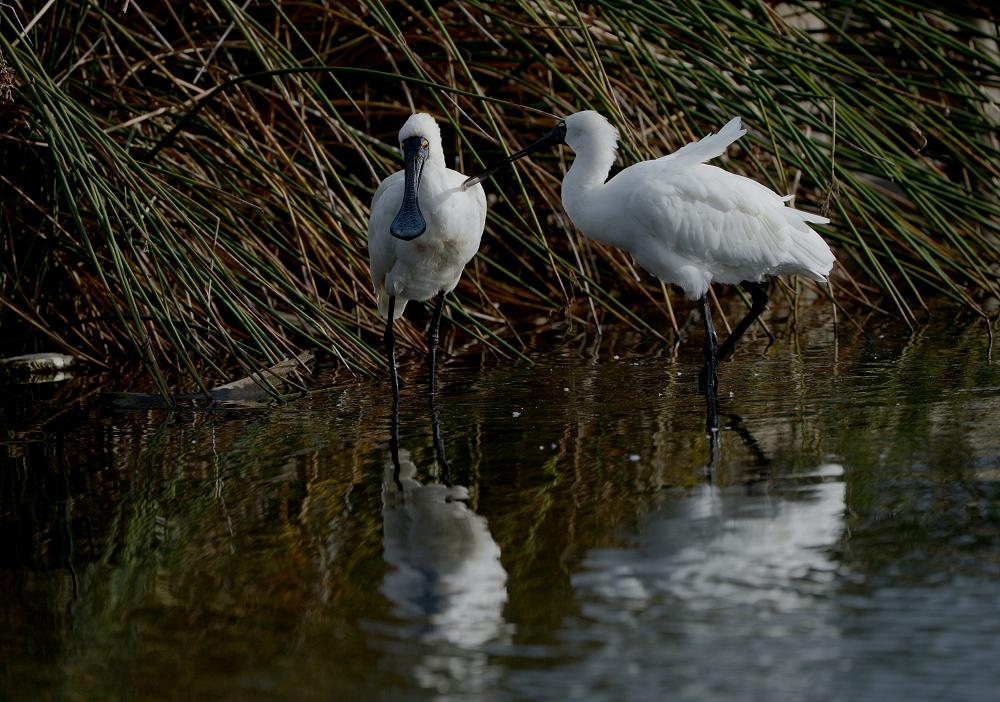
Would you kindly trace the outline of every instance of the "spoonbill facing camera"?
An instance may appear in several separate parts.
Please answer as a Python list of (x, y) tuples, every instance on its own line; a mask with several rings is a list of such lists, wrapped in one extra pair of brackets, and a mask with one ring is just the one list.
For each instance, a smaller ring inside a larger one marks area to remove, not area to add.
[(399, 390), (392, 326), (410, 300), (423, 302), (435, 297), (433, 317), (428, 337), (431, 395), (435, 386), (435, 361), (444, 296), (456, 287), (466, 264), (478, 251), (485, 223), (487, 204), (481, 185), (464, 186), (465, 175), (446, 167), (439, 127), (433, 117), (424, 113), (410, 115), (399, 132), (399, 141), (404, 161), (404, 169), (391, 175), (381, 182), (373, 197), (368, 230), (368, 245), (371, 275), (380, 314), (387, 320), (384, 338), (394, 400), (398, 404)]

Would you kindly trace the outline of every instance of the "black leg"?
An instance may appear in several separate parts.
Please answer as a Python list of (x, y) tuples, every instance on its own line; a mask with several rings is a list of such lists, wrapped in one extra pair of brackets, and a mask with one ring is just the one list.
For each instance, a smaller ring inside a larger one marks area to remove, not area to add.
[(436, 297), (432, 321), (428, 337), (429, 359), (429, 396), (432, 426), (432, 432), (436, 455), (442, 471), (441, 478), (444, 483), (450, 486), (450, 470), (446, 458), (436, 399), (436, 354), (439, 341), (439, 330), (443, 307), (445, 293), (441, 290)]
[(701, 374), (703, 382), (703, 390), (706, 396), (707, 413), (706, 428), (711, 433), (718, 430), (719, 424), (717, 405), (717, 379), (715, 371), (717, 363), (718, 344), (717, 335), (712, 318), (709, 298), (707, 294), (701, 297), (702, 310), (706, 333), (704, 350), (705, 354), (705, 364)]
[(395, 297), (389, 297), (388, 316), (384, 338), (385, 349), (392, 388), (394, 405), (394, 409), (398, 412), (399, 396), (399, 386), (395, 355), (395, 346), (394, 335), (392, 330), (395, 301)]
[[(702, 309), (702, 314), (706, 332), (704, 349), (705, 355), (705, 364), (699, 373), (698, 384), (699, 392), (706, 393), (709, 386), (708, 368), (717, 366), (718, 346), (718, 339), (712, 318), (711, 310), (707, 296), (703, 296), (699, 301)], [(717, 376), (713, 373), (712, 378), (713, 385), (717, 385)], [(710, 365), (709, 358), (713, 359)]]
[(732, 332), (719, 349), (716, 361), (716, 367), (732, 353), (734, 346), (747, 330), (764, 311), (768, 298), (766, 290), (763, 284), (745, 281), (740, 284), (751, 296), (752, 302), (750, 310), (732, 331)]
[(432, 425), (432, 433), (436, 456), (441, 469), (441, 473), (440, 477), (442, 482), (449, 487), (452, 485), (450, 478), (450, 468), (446, 458), (445, 449), (442, 436), (438, 409), (435, 397), (432, 393), (430, 397), (430, 405)]
[(428, 337), (429, 359), (429, 378), (430, 392), (433, 397), (436, 386), (436, 355), (439, 342), (439, 330), (443, 307), (445, 293), (441, 290), (438, 294), (435, 300), (433, 315)]
[(388, 316), (384, 338), (385, 348), (393, 395), (391, 418), (390, 452), (394, 470), (393, 475), (394, 481), (402, 496), (402, 486), (400, 482), (400, 471), (399, 448), (400, 444), (399, 431), (399, 410), (400, 402), (398, 376), (396, 367), (394, 335), (392, 330), (395, 302), (395, 297), (389, 297)]
[(398, 398), (394, 398), (391, 419), (390, 454), (393, 466), (393, 479), (401, 498), (403, 497), (404, 493), (400, 478), (401, 466), (399, 456), (400, 441), (399, 428), (400, 423), (399, 414), (399, 403)]
[(721, 452), (721, 433), (716, 425), (716, 428), (709, 427), (709, 440), (710, 458), (709, 463), (706, 467), (705, 472), (706, 481), (710, 484), (714, 483)]

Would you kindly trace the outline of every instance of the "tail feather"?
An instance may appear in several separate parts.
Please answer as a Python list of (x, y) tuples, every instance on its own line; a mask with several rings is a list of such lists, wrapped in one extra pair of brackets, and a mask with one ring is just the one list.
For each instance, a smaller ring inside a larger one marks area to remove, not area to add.
[(695, 142), (690, 143), (659, 160), (668, 161), (675, 161), (685, 164), (692, 164), (701, 163), (722, 155), (730, 145), (746, 133), (746, 129), (742, 128), (740, 117), (734, 117), (715, 134), (710, 134)]
[(835, 262), (835, 258), (830, 248), (818, 233), (806, 227), (804, 231), (799, 231), (791, 238), (795, 248), (797, 261), (810, 272), (812, 279), (825, 282)]
[(827, 217), (817, 214), (800, 210), (790, 207), (786, 207), (785, 214), (789, 221), (794, 221), (818, 224), (827, 224), (831, 221)]

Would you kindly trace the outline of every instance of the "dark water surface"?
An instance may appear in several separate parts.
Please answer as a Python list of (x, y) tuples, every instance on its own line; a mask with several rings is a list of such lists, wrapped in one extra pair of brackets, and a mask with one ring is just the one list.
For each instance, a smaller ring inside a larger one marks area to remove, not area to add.
[(842, 328), (838, 345), (828, 324), (770, 348), (751, 342), (721, 371), (725, 427), (711, 478), (702, 400), (694, 393), (699, 351), (631, 353), (625, 342), (538, 355), (535, 366), (457, 361), (443, 368), (439, 408), (453, 486), (439, 484), (421, 365), (404, 367), (400, 482), (392, 480), (388, 386), (378, 382), (339, 382), (282, 408), (205, 412), (116, 412), (99, 406), (61, 407), (53, 400), (6, 399), (0, 437), (0, 699), (431, 700), (1000, 700), (1000, 370), (986, 362), (984, 330), (939, 329), (906, 339), (887, 333), (867, 345)]

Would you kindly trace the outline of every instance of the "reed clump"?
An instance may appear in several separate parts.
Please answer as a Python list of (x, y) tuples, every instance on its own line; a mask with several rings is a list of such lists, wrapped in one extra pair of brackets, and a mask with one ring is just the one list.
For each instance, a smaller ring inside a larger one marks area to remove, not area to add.
[[(982, 316), (995, 314), (1000, 289), (997, 24), (987, 8), (968, 5), (956, 10), (876, 2), (859, 5), (638, 1), (581, 5), (564, 0), (422, 3), (170, 2), (67, 2), (45, 3), (30, 17), (15, 3), (0, 7), (0, 243), (0, 317), (3, 351), (22, 353), (53, 345), (102, 365), (140, 358), (161, 390), (206, 388), (212, 379), (271, 364), (308, 347), (324, 349), (356, 373), (378, 368), (381, 325), (372, 301), (364, 236), (370, 199), (379, 180), (400, 167), (394, 134), (410, 111), (427, 110), (439, 117), (454, 167), (469, 172), (534, 139), (557, 115), (589, 107), (603, 112), (621, 129), (623, 162), (664, 154), (740, 115), (751, 131), (722, 163), (796, 196), (796, 206), (826, 212), (835, 221), (823, 232), (839, 254), (832, 295), (843, 310), (866, 307), (919, 324), (939, 300)], [(599, 325), (621, 322), (666, 337), (673, 322), (669, 293), (622, 254), (588, 242), (573, 229), (557, 202), (562, 153), (539, 157), (489, 186), (493, 201), (483, 246), (450, 304), (449, 347), (486, 346), (498, 354), (517, 355), (526, 331), (560, 321)], [(422, 318), (401, 328), (402, 345), (420, 349)], [(792, 283), (783, 290), (793, 300), (805, 284)]]

